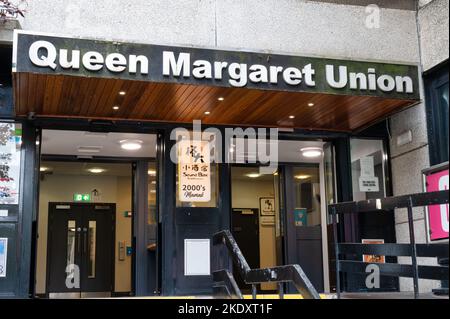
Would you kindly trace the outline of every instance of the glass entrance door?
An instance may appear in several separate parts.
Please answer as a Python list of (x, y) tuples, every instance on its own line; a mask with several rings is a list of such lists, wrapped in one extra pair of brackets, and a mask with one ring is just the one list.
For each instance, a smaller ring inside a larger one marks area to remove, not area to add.
[(324, 291), (323, 246), (323, 229), (322, 231), (323, 220), (322, 197), (323, 191), (322, 187), (323, 183), (319, 164), (309, 163), (286, 166), (284, 170), (286, 183), (286, 196), (287, 256), (288, 263), (300, 265), (314, 286), (319, 291)]
[(112, 286), (113, 242), (115, 215), (115, 204), (99, 204), (49, 203), (48, 267), (47, 284), (47, 289), (50, 298), (62, 298), (105, 297), (111, 295)]

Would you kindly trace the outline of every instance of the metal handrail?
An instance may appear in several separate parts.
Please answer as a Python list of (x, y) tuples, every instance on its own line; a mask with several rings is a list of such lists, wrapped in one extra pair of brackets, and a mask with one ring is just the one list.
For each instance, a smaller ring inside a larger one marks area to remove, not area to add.
[[(385, 276), (404, 277), (413, 277), (414, 297), (419, 298), (419, 278), (435, 280), (439, 280), (443, 278), (448, 280), (448, 266), (419, 266), (417, 262), (417, 256), (428, 257), (443, 257), (448, 259), (448, 243), (444, 244), (434, 244), (430, 245), (422, 244), (416, 244), (414, 230), (413, 207), (419, 207), (449, 203), (449, 190), (436, 192), (423, 193), (378, 199), (367, 200), (355, 202), (348, 202), (329, 205), (329, 212), (332, 216), (333, 223), (334, 241), (336, 264), (336, 283), (337, 297), (340, 298), (341, 292), (340, 272), (355, 273), (365, 272), (366, 267), (368, 263), (355, 261), (343, 260), (338, 259), (340, 255), (353, 254), (363, 255), (370, 253), (385, 256), (411, 256), (412, 265), (394, 264), (379, 264), (380, 274)], [(381, 212), (390, 213), (399, 208), (407, 208), (410, 244), (402, 244), (388, 243), (375, 245), (355, 243), (339, 243), (337, 226), (338, 220), (338, 215), (343, 214), (366, 213)]]
[(256, 284), (267, 283), (278, 283), (280, 295), (283, 295), (282, 283), (293, 283), (296, 288), (302, 295), (306, 299), (320, 299), (320, 296), (312, 284), (307, 276), (299, 265), (291, 265), (260, 269), (251, 269), (248, 264), (232, 234), (228, 229), (215, 234), (213, 237), (213, 244), (215, 245), (224, 244), (230, 253), (234, 264), (237, 268), (242, 278), (246, 284), (252, 285), (253, 295), (254, 299), (256, 296)]

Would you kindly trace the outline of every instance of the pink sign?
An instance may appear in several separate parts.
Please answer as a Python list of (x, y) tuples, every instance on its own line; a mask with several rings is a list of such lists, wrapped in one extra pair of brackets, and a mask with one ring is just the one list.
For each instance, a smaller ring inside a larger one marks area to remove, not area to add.
[[(428, 216), (430, 235), (430, 240), (432, 241), (449, 238), (449, 204), (444, 204), (442, 205), (433, 205), (428, 207)], [(428, 192), (440, 191), (449, 189), (449, 169), (441, 171), (432, 173), (426, 176), (427, 193)]]

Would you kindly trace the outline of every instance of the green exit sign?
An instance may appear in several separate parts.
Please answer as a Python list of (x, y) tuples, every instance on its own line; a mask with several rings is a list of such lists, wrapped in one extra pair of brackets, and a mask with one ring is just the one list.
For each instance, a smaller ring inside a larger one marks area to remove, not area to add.
[(90, 202), (91, 200), (91, 195), (89, 194), (74, 194), (74, 198), (73, 196), (75, 202)]

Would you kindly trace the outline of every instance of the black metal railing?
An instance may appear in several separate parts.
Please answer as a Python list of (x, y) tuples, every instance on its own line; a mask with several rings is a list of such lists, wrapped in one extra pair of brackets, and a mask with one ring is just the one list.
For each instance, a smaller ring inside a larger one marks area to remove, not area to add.
[[(411, 264), (385, 263), (377, 263), (380, 276), (402, 277), (413, 278), (414, 297), (419, 298), (419, 279), (442, 280), (448, 281), (449, 273), (448, 263), (449, 243), (417, 244), (415, 241), (413, 207), (419, 207), (449, 203), (449, 190), (445, 191), (425, 193), (378, 199), (329, 205), (329, 212), (332, 216), (333, 221), (334, 243), (336, 262), (336, 285), (337, 297), (341, 298), (341, 282), (340, 273), (365, 274), (367, 267), (372, 264), (360, 261), (340, 259), (341, 256), (356, 255), (360, 256), (365, 255), (392, 256), (406, 256), (411, 257)], [(407, 208), (410, 244), (402, 244), (389, 243), (381, 244), (341, 243), (338, 240), (338, 230), (337, 226), (339, 215), (365, 213), (391, 213), (400, 208)], [(447, 260), (446, 266), (423, 266), (417, 264), (417, 257), (432, 257)]]
[[(320, 299), (320, 296), (302, 269), (299, 265), (291, 265), (260, 269), (251, 269), (241, 251), (230, 231), (226, 230), (218, 233), (213, 236), (213, 242), (214, 246), (221, 245), (225, 245), (232, 259), (234, 264), (243, 280), (247, 284), (252, 285), (252, 295), (255, 300), (257, 292), (257, 285), (263, 283), (277, 283), (280, 299), (284, 297), (283, 283), (292, 283), (305, 299)], [(220, 270), (213, 273), (213, 278), (216, 283), (216, 290), (227, 294), (233, 298), (242, 298), (242, 294), (232, 274), (227, 270)]]

